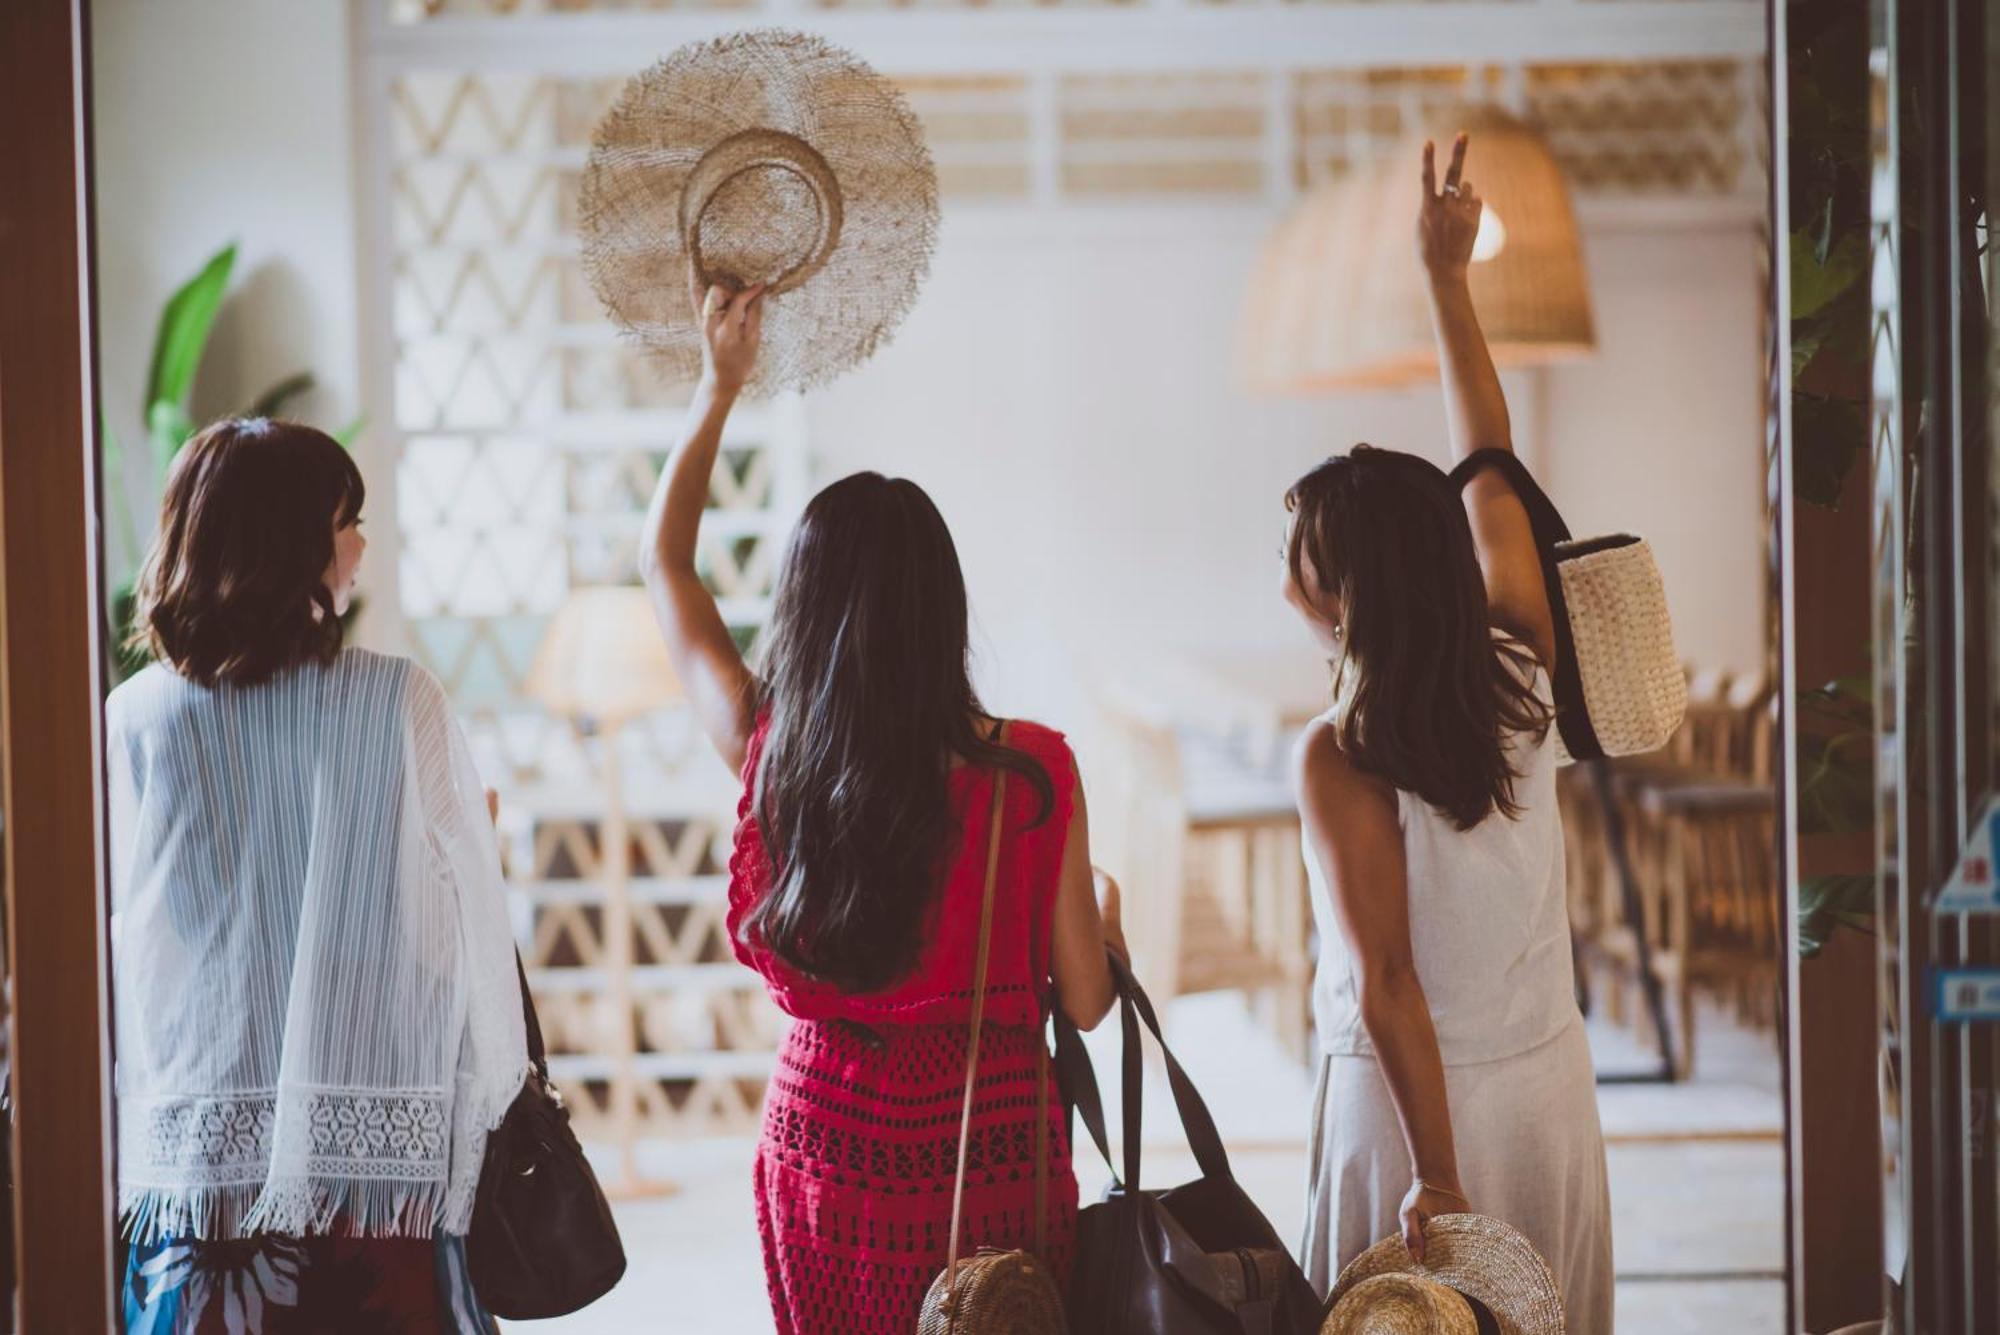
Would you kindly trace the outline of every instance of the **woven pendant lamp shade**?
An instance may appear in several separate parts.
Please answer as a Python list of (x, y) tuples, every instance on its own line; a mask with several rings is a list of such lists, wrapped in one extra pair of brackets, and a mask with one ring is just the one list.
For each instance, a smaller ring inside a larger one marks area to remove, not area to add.
[(1595, 349), (1595, 332), (1578, 230), (1565, 182), (1546, 142), (1534, 128), (1492, 107), (1462, 109), (1407, 137), (1392, 152), (1304, 196), (1266, 244), (1246, 302), (1239, 351), (1239, 378), (1252, 392), (1287, 393), (1403, 386), (1434, 379), (1439, 374), (1423, 274), (1415, 252), (1415, 222), (1421, 199), (1421, 145), (1427, 136), (1439, 145), (1440, 172), (1452, 137), (1462, 128), (1472, 137), (1464, 172), (1486, 204), (1488, 214), (1470, 272), (1471, 293), (1496, 363), (1504, 368), (1577, 358)]

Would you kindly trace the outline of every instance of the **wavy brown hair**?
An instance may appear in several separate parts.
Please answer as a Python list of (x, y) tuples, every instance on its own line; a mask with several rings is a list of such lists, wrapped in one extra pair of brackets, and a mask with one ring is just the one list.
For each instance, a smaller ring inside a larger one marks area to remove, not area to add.
[(968, 603), (959, 561), (947, 525), (926, 493), (913, 482), (864, 471), (831, 484), (811, 500), (794, 531), (781, 572), (763, 660), (763, 705), (770, 719), (755, 781), (757, 818), (775, 868), (774, 883), (738, 929), (801, 972), (851, 992), (880, 991), (915, 966), (961, 825), (949, 782), (954, 761), (1017, 772), (1038, 795), (1041, 821), (1054, 808), (1052, 778), (1033, 756), (990, 739), (968, 669)]
[(1296, 481), (1285, 497), (1293, 517), (1286, 555), (1292, 577), (1304, 591), (1315, 587), (1338, 611), (1338, 648), (1334, 660), (1335, 724), (1341, 749), (1356, 767), (1417, 795), (1466, 830), (1498, 811), (1511, 818), (1519, 814), (1505, 742), (1512, 733), (1546, 734), (1553, 712), (1532, 690), (1535, 655), (1518, 638), (1493, 636), (1485, 588), (1464, 506), (1443, 471), (1421, 457), (1365, 446), (1327, 460)]
[(184, 445), (166, 481), (157, 538), (141, 573), (131, 642), (204, 686), (256, 684), (302, 662), (331, 662), (340, 651), (344, 632), (324, 576), (334, 556), (333, 531), (358, 518), (365, 499), (365, 485), (348, 451), (331, 437), (303, 424), (262, 418), (237, 418), (213, 422)]

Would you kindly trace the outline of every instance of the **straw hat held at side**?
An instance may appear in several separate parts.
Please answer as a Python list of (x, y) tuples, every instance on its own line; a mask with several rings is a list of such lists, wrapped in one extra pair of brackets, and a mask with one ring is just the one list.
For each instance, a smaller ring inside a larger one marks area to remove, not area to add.
[(1501, 1221), (1474, 1213), (1433, 1216), (1424, 1227), (1424, 1260), (1414, 1261), (1400, 1236), (1384, 1238), (1345, 1266), (1334, 1285), (1321, 1335), (1563, 1335), (1566, 1329), (1561, 1293), (1548, 1267), (1524, 1236)]
[(736, 34), (682, 48), (632, 79), (596, 130), (579, 197), (583, 266), (608, 313), (671, 380), (691, 382), (700, 374), (702, 340), (694, 291), (765, 289), (764, 328), (752, 392), (808, 388), (862, 363), (888, 339), (913, 304), (929, 265), (939, 219), (935, 173), (917, 121), (898, 90), (859, 59), (809, 34), (771, 30)]

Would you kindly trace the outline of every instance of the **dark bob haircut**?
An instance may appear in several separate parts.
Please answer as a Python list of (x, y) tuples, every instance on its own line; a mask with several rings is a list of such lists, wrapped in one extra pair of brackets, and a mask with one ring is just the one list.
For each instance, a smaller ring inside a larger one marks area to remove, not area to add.
[(341, 649), (343, 630), (324, 577), (333, 559), (333, 530), (358, 518), (366, 496), (363, 481), (348, 451), (325, 433), (295, 422), (251, 418), (219, 420), (204, 429), (183, 447), (167, 479), (157, 537), (140, 578), (132, 641), (202, 686), (255, 684), (306, 661), (331, 662)]

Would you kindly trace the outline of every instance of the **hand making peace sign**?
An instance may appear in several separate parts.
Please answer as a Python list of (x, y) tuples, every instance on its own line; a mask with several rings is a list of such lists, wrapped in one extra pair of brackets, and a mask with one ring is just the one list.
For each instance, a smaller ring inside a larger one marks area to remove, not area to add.
[(1417, 226), (1417, 251), (1424, 268), (1434, 278), (1461, 279), (1468, 273), (1483, 206), (1470, 181), (1462, 178), (1469, 137), (1462, 131), (1455, 139), (1442, 190), (1436, 181), (1435, 146), (1430, 140), (1425, 143), (1422, 161), (1423, 200)]

